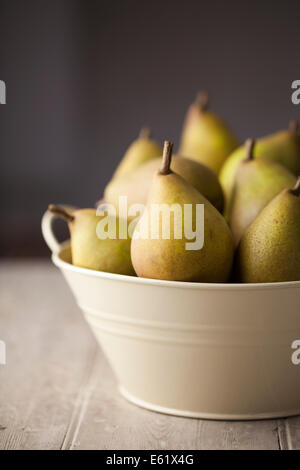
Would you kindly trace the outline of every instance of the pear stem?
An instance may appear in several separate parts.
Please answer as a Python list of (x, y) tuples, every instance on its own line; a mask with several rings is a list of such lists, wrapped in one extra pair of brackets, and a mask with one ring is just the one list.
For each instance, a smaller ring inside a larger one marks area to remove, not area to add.
[(151, 129), (148, 127), (144, 127), (140, 130), (139, 137), (139, 138), (144, 139), (149, 139), (151, 135)]
[(291, 193), (296, 196), (300, 196), (300, 177), (298, 177), (296, 184), (290, 191), (290, 193)]
[(254, 159), (254, 153), (255, 140), (253, 139), (247, 139), (245, 143), (245, 148), (246, 152), (245, 161), (250, 161)]
[(172, 157), (172, 153), (173, 145), (171, 142), (167, 141), (165, 141), (164, 144), (161, 169), (160, 167), (159, 173), (163, 175), (167, 175), (167, 174), (171, 173), (170, 166)]
[(61, 217), (67, 221), (67, 222), (71, 222), (74, 220), (74, 216), (71, 214), (64, 208), (60, 206), (52, 204), (51, 203), (48, 207), (49, 211)]
[(289, 127), (289, 131), (293, 133), (298, 133), (299, 129), (299, 122), (296, 120), (292, 120), (291, 122), (290, 120)]
[(205, 111), (208, 109), (209, 99), (209, 95), (207, 91), (202, 91), (198, 93), (196, 97), (196, 103), (199, 108), (201, 111)]

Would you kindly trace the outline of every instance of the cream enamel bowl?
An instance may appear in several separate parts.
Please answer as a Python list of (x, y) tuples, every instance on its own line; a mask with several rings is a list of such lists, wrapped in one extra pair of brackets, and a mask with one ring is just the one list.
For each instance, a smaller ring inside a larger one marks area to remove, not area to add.
[(62, 272), (87, 320), (107, 357), (116, 375), (122, 395), (135, 404), (156, 411), (182, 416), (216, 419), (254, 419), (280, 417), (300, 414), (300, 367), (292, 363), (293, 342), (300, 339), (300, 282), (268, 284), (214, 284), (161, 281), (99, 272), (73, 266), (70, 262), (70, 253), (65, 244), (58, 244), (52, 230), (53, 214), (46, 212), (42, 222), (43, 235), (53, 253), (52, 260)]

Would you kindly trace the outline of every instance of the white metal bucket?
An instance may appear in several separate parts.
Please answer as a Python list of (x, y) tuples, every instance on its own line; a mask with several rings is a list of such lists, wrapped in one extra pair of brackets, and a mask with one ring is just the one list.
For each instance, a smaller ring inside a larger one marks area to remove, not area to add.
[(300, 339), (300, 281), (269, 284), (222, 284), (190, 283), (154, 280), (106, 273), (76, 267), (71, 264), (69, 250), (57, 242), (52, 230), (53, 214), (47, 211), (42, 222), (43, 235), (53, 253), (52, 258), (55, 265), (60, 268), (85, 316), (116, 374), (121, 392), (127, 399), (140, 406), (160, 412), (183, 416), (225, 420), (272, 418), (300, 414), (300, 367), (292, 363), (293, 342)]

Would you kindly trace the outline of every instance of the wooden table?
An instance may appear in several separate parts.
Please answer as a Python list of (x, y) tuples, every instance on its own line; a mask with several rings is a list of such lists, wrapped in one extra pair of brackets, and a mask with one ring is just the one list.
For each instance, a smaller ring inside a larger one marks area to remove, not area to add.
[(0, 262), (0, 340), (5, 341), (7, 352), (7, 365), (0, 365), (0, 449), (148, 449), (152, 450), (173, 449), (300, 449), (300, 418), (296, 418), (251, 422), (218, 422), (168, 416), (141, 409), (129, 403), (118, 394), (116, 382), (105, 358), (83, 318), (60, 272), (47, 261), (8, 261)]

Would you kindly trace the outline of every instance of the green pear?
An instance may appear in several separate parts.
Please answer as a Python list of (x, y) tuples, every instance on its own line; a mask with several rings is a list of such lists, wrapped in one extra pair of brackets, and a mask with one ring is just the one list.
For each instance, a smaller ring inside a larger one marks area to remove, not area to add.
[[(177, 281), (222, 282), (227, 281), (231, 272), (234, 249), (234, 245), (231, 232), (224, 218), (212, 205), (207, 199), (185, 180), (170, 169), (172, 150), (171, 142), (165, 142), (162, 165), (159, 171), (154, 175), (147, 202), (147, 206), (137, 224), (132, 238), (131, 255), (133, 266), (138, 276), (143, 277)], [(158, 219), (155, 216), (158, 208), (165, 211), (169, 210), (170, 220), (169, 232), (163, 228), (167, 221), (166, 214)], [(204, 220), (199, 224), (198, 211), (204, 208)], [(204, 246), (200, 242), (200, 230), (204, 230)], [(194, 235), (187, 232), (187, 224), (194, 229)], [(195, 245), (191, 240), (195, 236)]]
[(147, 128), (143, 128), (140, 133), (138, 138), (130, 145), (121, 161), (116, 170), (113, 177), (118, 177), (125, 174), (129, 173), (138, 167), (145, 162), (157, 157), (161, 156), (162, 152), (162, 147), (156, 142), (150, 138), (150, 130)]
[(227, 157), (232, 153), (234, 149), (238, 147), (239, 143), (229, 128), (221, 118), (208, 109), (208, 94), (203, 92), (198, 94), (196, 102), (191, 105), (188, 111), (185, 122), (182, 134), (179, 153), (187, 157), (204, 164), (213, 170), (218, 174)]
[[(146, 204), (148, 194), (152, 181), (154, 173), (158, 171), (161, 164), (161, 158), (156, 158), (141, 165), (140, 167), (125, 175), (112, 179), (105, 189), (104, 198), (107, 203), (114, 205), (118, 209), (119, 199), (120, 196), (127, 196), (128, 207), (133, 204)], [(217, 177), (215, 173), (209, 168), (202, 164), (180, 156), (176, 156), (172, 158), (172, 170), (184, 178), (189, 183), (205, 196), (220, 212), (223, 210), (224, 200), (222, 189)]]
[[(95, 209), (81, 209), (70, 212), (62, 207), (54, 205), (50, 205), (49, 210), (65, 219), (68, 223), (71, 237), (71, 247), (72, 261), (73, 265), (99, 271), (128, 275), (136, 275), (131, 262), (130, 251), (131, 239), (127, 233), (127, 238), (122, 239), (118, 238), (120, 222), (120, 219), (116, 218), (112, 215), (104, 215), (98, 216)], [(107, 238), (103, 239), (99, 238), (98, 225), (101, 220), (104, 222), (103, 217), (107, 217), (107, 226), (104, 230), (115, 224), (116, 228), (116, 238)]]
[(237, 281), (248, 283), (261, 283), (295, 281), (300, 280), (300, 177), (296, 185), (293, 189), (285, 189), (270, 202), (245, 232), (241, 240), (237, 251), (235, 272)]
[(278, 163), (262, 158), (254, 159), (255, 141), (249, 138), (245, 145), (247, 154), (245, 159), (240, 162), (236, 173), (235, 184), (229, 210), (229, 224), (232, 231), (235, 242), (238, 243), (245, 230), (254, 220), (268, 203), (285, 188), (293, 187), (296, 182), (296, 177), (287, 169)]
[[(255, 147), (254, 154), (256, 158), (262, 157), (266, 159), (274, 161), (281, 164), (297, 176), (300, 172), (300, 136), (298, 132), (298, 126), (296, 121), (292, 121), (288, 130), (284, 130), (268, 136), (258, 139)], [(225, 197), (225, 215), (227, 219), (229, 205), (234, 184), (236, 171), (240, 161), (244, 158), (245, 150), (243, 146), (236, 149), (226, 161), (222, 168), (219, 176)]]

